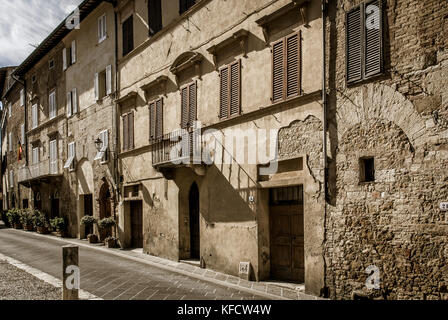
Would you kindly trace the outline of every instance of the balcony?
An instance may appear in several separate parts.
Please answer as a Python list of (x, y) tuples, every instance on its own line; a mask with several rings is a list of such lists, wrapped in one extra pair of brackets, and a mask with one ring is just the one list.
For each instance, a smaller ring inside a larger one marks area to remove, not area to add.
[(18, 176), (18, 183), (44, 182), (50, 180), (50, 179), (62, 176), (62, 160), (51, 161), (48, 159), (32, 165), (30, 165), (19, 169)]

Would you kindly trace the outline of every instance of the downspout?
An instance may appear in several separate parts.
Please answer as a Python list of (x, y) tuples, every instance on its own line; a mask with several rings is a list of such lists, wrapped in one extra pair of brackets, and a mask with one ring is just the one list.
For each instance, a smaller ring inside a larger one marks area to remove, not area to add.
[(327, 296), (328, 291), (327, 284), (327, 268), (325, 254), (325, 246), (327, 238), (326, 224), (327, 216), (327, 200), (328, 196), (327, 183), (328, 178), (327, 143), (327, 103), (326, 80), (327, 75), (326, 68), (327, 67), (326, 60), (326, 28), (327, 6), (326, 0), (322, 0), (322, 59), (323, 63), (322, 74), (322, 94), (323, 116), (323, 140), (324, 176), (323, 180), (324, 188), (324, 206), (323, 211), (324, 215), (323, 226), (323, 261), (324, 265), (323, 286), (323, 292), (321, 292), (321, 295)]

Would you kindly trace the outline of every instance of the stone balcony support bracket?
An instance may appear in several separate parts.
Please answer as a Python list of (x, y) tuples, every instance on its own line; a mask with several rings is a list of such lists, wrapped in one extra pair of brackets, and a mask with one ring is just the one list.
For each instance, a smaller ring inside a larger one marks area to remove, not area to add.
[(238, 43), (243, 54), (243, 57), (247, 58), (247, 49), (248, 51), (247, 45), (249, 32), (244, 29), (242, 29), (234, 33), (229, 37), (221, 42), (210, 47), (206, 50), (213, 56), (213, 61), (216, 68), (217, 68), (217, 63), (218, 53), (224, 48), (229, 46), (234, 43)]

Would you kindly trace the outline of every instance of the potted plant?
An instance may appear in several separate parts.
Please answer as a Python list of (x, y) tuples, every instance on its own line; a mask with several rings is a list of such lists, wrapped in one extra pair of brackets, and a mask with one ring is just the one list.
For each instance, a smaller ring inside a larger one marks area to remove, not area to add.
[(20, 221), (25, 231), (34, 231), (34, 224), (35, 218), (34, 213), (32, 210), (24, 209), (26, 210), (21, 210), (19, 211), (20, 217)]
[(6, 228), (10, 228), (11, 226), (6, 212), (2, 210), (1, 212), (2, 214), (1, 213), (2, 217), (2, 221), (3, 221)]
[(39, 234), (48, 234), (49, 232), (49, 223), (46, 215), (43, 213), (36, 210), (35, 213), (35, 215), (34, 224)]
[(87, 234), (88, 232), (87, 238), (89, 241), (89, 243), (97, 243), (98, 239), (98, 237), (97, 236), (92, 234), (93, 232), (93, 225), (98, 222), (97, 221), (93, 216), (84, 216), (81, 220), (81, 224), (85, 226), (86, 232)]
[(105, 239), (105, 243), (108, 248), (116, 248), (117, 246), (117, 239), (114, 237), (110, 236)]
[(99, 221), (98, 224), (99, 229), (100, 233), (100, 241), (104, 242), (106, 238), (111, 235), (112, 227), (113, 227), (117, 224), (116, 223), (114, 219), (109, 217), (110, 218), (105, 218)]
[(12, 226), (16, 229), (21, 229), (22, 227), (20, 220), (20, 215), (17, 209), (10, 209), (7, 213), (6, 215), (9, 222), (11, 226)]
[(94, 234), (89, 234), (87, 237), (88, 240), (90, 244), (93, 244), (98, 243), (98, 236)]
[(57, 232), (59, 237), (64, 237), (66, 232), (66, 223), (64, 218), (59, 217), (50, 220), (50, 223), (53, 229)]

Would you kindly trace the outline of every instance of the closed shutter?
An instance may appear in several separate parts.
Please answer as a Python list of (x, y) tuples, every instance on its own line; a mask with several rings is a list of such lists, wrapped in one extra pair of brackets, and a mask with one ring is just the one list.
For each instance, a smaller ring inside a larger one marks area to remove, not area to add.
[(359, 7), (346, 14), (348, 15), (346, 17), (347, 25), (346, 48), (347, 78), (347, 82), (350, 82), (360, 80), (362, 77), (362, 33), (361, 8)]
[(273, 45), (272, 52), (272, 67), (273, 71), (272, 78), (272, 98), (273, 102), (275, 102), (283, 99), (284, 85), (284, 54), (285, 56), (284, 49), (284, 40), (281, 40)]
[(12, 133), (9, 133), (8, 138), (8, 148), (9, 152), (12, 152)]
[(193, 122), (197, 120), (197, 86), (195, 81), (194, 83), (189, 86), (189, 118), (188, 125), (191, 126), (193, 125)]
[(220, 118), (224, 118), (228, 117), (229, 101), (229, 84), (228, 86), (229, 78), (229, 68), (225, 66), (220, 72)]
[(67, 68), (67, 50), (65, 47), (62, 52), (63, 56), (63, 70), (65, 71)]
[(132, 112), (128, 114), (128, 149), (134, 149), (134, 113)]
[(21, 139), (20, 144), (23, 146), (25, 143), (25, 126), (23, 123), (21, 126)]
[(99, 74), (97, 73), (95, 73), (94, 83), (94, 87), (95, 101), (98, 101), (99, 99)]
[(72, 92), (68, 92), (67, 95), (67, 115), (68, 117), (72, 116)]
[(58, 172), (57, 161), (57, 140), (54, 140), (50, 141), (50, 172), (51, 174), (55, 174)]
[(150, 36), (155, 34), (162, 29), (162, 17), (161, 0), (148, 0), (149, 28), (149, 34)]
[(156, 108), (156, 130), (155, 134), (156, 138), (161, 138), (163, 135), (163, 99), (159, 99), (155, 104)]
[(78, 101), (77, 90), (75, 87), (72, 91), (72, 98), (73, 110), (73, 114), (76, 114), (78, 111)]
[(182, 129), (186, 129), (188, 125), (188, 120), (189, 116), (188, 109), (188, 96), (189, 92), (188, 87), (186, 87), (181, 90), (181, 127)]
[(151, 102), (149, 106), (150, 118), (150, 139), (155, 139), (156, 121), (156, 105), (154, 101), (152, 104)]
[(39, 161), (39, 147), (34, 147), (36, 148), (33, 148), (32, 152), (32, 156), (33, 164), (37, 164)]
[(32, 106), (32, 127), (35, 128), (38, 126), (38, 108), (37, 104), (36, 104)]
[(128, 116), (127, 114), (122, 116), (123, 126), (123, 151), (127, 151), (129, 146), (128, 145), (129, 136), (128, 129)]
[(287, 72), (286, 81), (286, 96), (287, 98), (299, 95), (300, 93), (300, 76), (301, 72), (300, 63), (300, 54), (301, 50), (300, 45), (300, 33), (291, 36), (286, 39), (286, 74)]
[(241, 66), (241, 62), (239, 59), (239, 61), (231, 65), (229, 69), (230, 69), (230, 83), (229, 81), (230, 87), (230, 116), (238, 115), (240, 112), (240, 91), (241, 93), (240, 86), (241, 82), (240, 75)]
[(20, 105), (23, 106), (25, 105), (25, 93), (24, 89), (21, 89), (20, 94)]
[(381, 1), (376, 0), (366, 4), (365, 9), (365, 17), (364, 21), (366, 21), (365, 32), (365, 76), (371, 76), (382, 72), (382, 14)]
[(106, 94), (109, 95), (112, 93), (112, 66), (110, 65), (109, 64), (106, 68)]
[(76, 61), (76, 41), (74, 40), (72, 41), (71, 50), (71, 64), (74, 64)]

